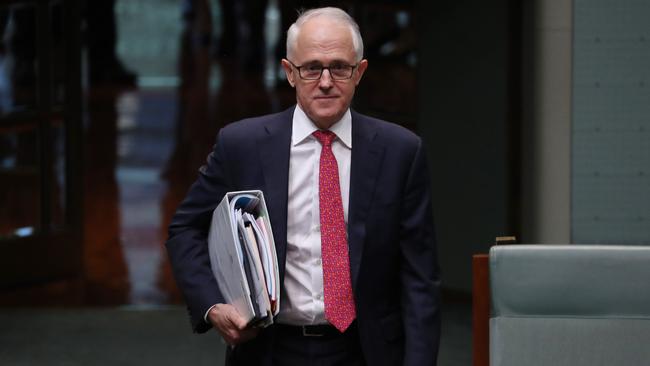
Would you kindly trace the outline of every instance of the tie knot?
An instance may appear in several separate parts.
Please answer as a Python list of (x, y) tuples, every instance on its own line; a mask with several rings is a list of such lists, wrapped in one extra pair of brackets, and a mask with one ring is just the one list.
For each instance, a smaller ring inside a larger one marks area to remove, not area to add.
[(314, 132), (313, 131), (313, 136), (324, 146), (331, 146), (332, 142), (336, 137), (336, 134), (328, 130), (318, 130)]

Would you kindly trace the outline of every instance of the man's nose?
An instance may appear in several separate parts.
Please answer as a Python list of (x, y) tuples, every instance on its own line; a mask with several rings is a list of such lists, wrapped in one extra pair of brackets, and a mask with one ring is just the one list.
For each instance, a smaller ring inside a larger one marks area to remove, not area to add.
[(328, 89), (331, 88), (333, 83), (329, 69), (323, 69), (321, 76), (319, 80), (319, 87), (324, 89)]

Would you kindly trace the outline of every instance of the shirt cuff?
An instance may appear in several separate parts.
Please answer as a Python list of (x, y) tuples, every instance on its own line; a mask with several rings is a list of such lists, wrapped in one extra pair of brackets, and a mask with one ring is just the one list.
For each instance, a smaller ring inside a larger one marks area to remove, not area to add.
[(214, 304), (209, 308), (208, 309), (204, 315), (204, 320), (206, 323), (211, 325), (211, 323), (208, 319), (209, 312), (218, 304)]

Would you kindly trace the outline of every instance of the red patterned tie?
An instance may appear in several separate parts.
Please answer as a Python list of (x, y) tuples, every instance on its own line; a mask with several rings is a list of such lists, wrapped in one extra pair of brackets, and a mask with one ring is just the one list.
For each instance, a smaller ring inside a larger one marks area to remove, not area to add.
[(325, 304), (325, 315), (329, 322), (341, 332), (346, 330), (356, 316), (354, 301), (351, 284), (347, 239), (340, 188), (337, 162), (331, 148), (332, 141), (337, 137), (332, 131), (317, 131), (312, 134), (318, 139), (322, 146), (320, 158), (319, 183), (319, 194), (322, 260)]

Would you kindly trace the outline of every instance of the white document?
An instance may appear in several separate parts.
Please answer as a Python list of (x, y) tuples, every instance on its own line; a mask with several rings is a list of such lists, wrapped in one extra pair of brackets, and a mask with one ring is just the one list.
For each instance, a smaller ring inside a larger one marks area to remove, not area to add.
[(233, 305), (247, 322), (260, 326), (272, 325), (274, 315), (279, 312), (279, 277), (275, 247), (267, 210), (262, 191), (228, 192), (213, 213), (208, 240), (211, 267), (225, 301)]
[(277, 299), (277, 280), (275, 276), (274, 270), (277, 266), (272, 258), (273, 254), (265, 232), (263, 229), (264, 225), (261, 219), (255, 219), (252, 215), (248, 214), (244, 216), (244, 220), (248, 220), (251, 224), (250, 227), (254, 234), (257, 243), (261, 261), (263, 268), (264, 278), (269, 299), (271, 303), (271, 308), (273, 312), (275, 309), (275, 303)]

